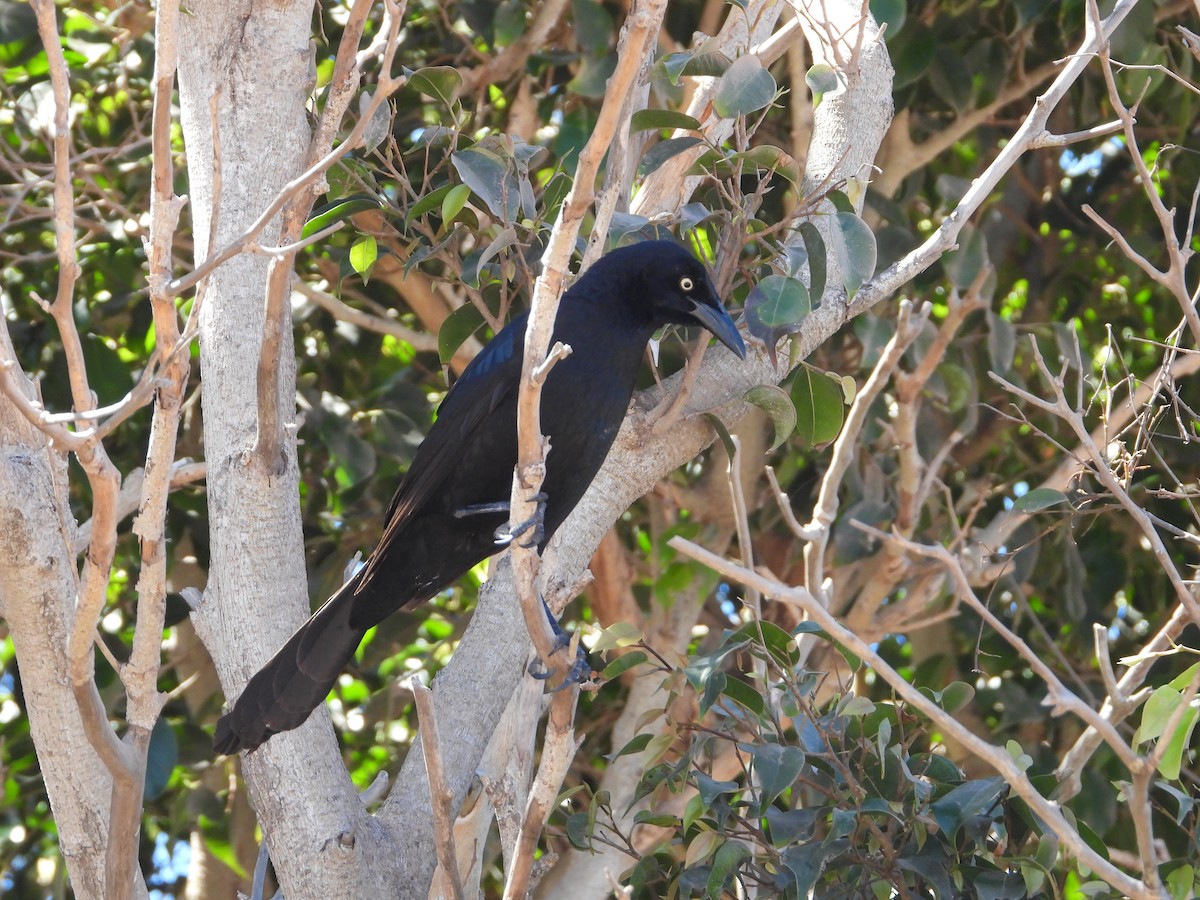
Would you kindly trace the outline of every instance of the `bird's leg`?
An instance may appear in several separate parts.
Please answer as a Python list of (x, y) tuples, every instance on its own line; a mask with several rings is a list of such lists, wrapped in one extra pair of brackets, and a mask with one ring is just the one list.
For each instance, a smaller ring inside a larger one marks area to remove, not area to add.
[[(560, 686), (553, 690), (558, 691), (575, 684), (581, 684), (587, 681), (593, 673), (587, 654), (581, 643), (577, 648), (576, 658)], [(548, 619), (557, 639), (557, 645), (552, 654), (570, 646), (571, 637), (563, 628), (550, 609), (544, 598), (540, 597)], [(552, 671), (545, 669), (540, 659), (535, 659), (530, 665), (528, 672), (534, 679), (544, 680), (552, 675)]]
[(500, 501), (496, 502), (470, 505), (457, 508), (452, 513), (453, 518), (460, 519), (476, 515), (500, 513), (508, 513), (510, 509), (510, 505), (508, 501)]
[[(525, 548), (529, 548), (540, 545), (545, 538), (544, 523), (547, 495), (543, 492), (539, 492), (528, 499), (537, 503), (536, 511), (532, 517), (525, 521), (514, 526), (505, 525), (497, 529), (495, 533), (495, 545), (500, 546), (506, 546), (532, 529), (534, 534), (526, 541), (519, 545)], [(509, 504), (505, 504), (506, 510)]]

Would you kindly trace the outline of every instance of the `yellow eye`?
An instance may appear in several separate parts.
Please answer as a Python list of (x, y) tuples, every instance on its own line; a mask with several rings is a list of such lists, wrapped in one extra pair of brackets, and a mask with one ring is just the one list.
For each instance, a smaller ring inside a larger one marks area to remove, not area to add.
[(680, 288), (683, 292), (688, 293), (692, 291), (694, 287), (694, 283), (691, 277), (686, 277), (681, 278), (679, 284)]

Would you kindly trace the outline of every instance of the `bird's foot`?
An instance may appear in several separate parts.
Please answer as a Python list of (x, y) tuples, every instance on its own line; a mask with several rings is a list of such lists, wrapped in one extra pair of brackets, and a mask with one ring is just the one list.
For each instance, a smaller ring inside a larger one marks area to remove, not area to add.
[(506, 546), (532, 530), (532, 534), (527, 540), (519, 543), (522, 548), (529, 548), (539, 546), (545, 538), (544, 524), (547, 495), (543, 492), (539, 492), (528, 499), (537, 503), (534, 515), (527, 520), (514, 526), (505, 525), (497, 529), (494, 536), (496, 546)]
[[(570, 686), (587, 682), (594, 673), (585, 650), (581, 644), (576, 649), (576, 658), (567, 672), (562, 683), (553, 691), (559, 691)], [(550, 609), (543, 596), (542, 604), (557, 639), (557, 644), (552, 654), (557, 653), (571, 645), (571, 635), (565, 631)], [(530, 665), (528, 672), (535, 679), (544, 680), (552, 676), (553, 671), (546, 669), (540, 659), (535, 659)]]

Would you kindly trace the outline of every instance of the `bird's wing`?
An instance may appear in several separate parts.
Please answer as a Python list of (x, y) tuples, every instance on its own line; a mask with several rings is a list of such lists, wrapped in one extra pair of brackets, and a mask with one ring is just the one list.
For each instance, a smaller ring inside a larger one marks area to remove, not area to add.
[(368, 563), (362, 584), (369, 582), (375, 560), (383, 556), (381, 551), (404, 526), (410, 517), (424, 506), (439, 490), (462, 456), (461, 448), (471, 443), (480, 427), (510, 395), (514, 394), (519, 383), (526, 315), (522, 313), (497, 334), (471, 362), (440, 404), (437, 417), (391, 502), (385, 516), (386, 526), (378, 546)]

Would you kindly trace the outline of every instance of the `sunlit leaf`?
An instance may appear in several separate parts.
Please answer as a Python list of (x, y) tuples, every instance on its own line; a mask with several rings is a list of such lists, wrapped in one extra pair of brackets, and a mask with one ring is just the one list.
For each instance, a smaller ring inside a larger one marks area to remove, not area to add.
[(777, 89), (774, 79), (755, 54), (747, 54), (736, 59), (722, 75), (713, 98), (713, 107), (720, 117), (728, 118), (743, 116), (767, 106), (774, 99)]
[(825, 94), (831, 93), (837, 90), (841, 83), (837, 73), (829, 64), (819, 63), (812, 66), (805, 75), (805, 81), (813, 96), (813, 108), (819, 106)]
[(801, 180), (801, 173), (795, 159), (779, 147), (768, 144), (763, 144), (739, 154), (740, 158), (762, 169), (779, 174), (795, 187), (799, 187)]
[(382, 207), (377, 199), (363, 195), (359, 195), (345, 198), (327, 206), (314, 213), (305, 225), (302, 231), (302, 237), (306, 238), (319, 232), (337, 222), (351, 217), (359, 213), (371, 210), (378, 210)]
[(377, 260), (378, 251), (376, 239), (370, 235), (365, 235), (351, 246), (348, 259), (353, 270), (363, 277), (364, 282), (368, 280), (372, 268)]
[(471, 191), (467, 185), (461, 184), (452, 187), (446, 194), (442, 201), (441, 212), (443, 223), (443, 228), (447, 227), (461, 211), (469, 198)]
[(630, 130), (634, 132), (645, 130), (672, 129), (679, 129), (700, 130), (700, 122), (692, 116), (680, 111), (665, 109), (645, 109), (637, 112), (631, 117)]
[(815, 446), (827, 443), (836, 438), (843, 424), (845, 408), (840, 384), (824, 374), (813, 370), (806, 366), (802, 366), (798, 369), (792, 385), (791, 394), (797, 413), (796, 433), (806, 445)]

